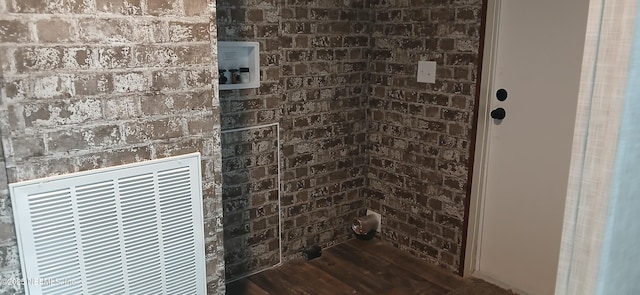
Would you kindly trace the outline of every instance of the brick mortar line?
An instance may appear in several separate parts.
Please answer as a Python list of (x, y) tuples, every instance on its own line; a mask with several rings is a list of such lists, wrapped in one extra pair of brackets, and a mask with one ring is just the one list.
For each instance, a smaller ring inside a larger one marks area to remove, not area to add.
[[(320, 187), (313, 187), (300, 189), (292, 187), (293, 191), (286, 191), (285, 193), (289, 194), (294, 195), (301, 192), (306, 192), (310, 193), (319, 188), (329, 187), (336, 184), (342, 184), (356, 180), (364, 178), (364, 176), (355, 176), (339, 180), (336, 180), (320, 185)], [(315, 177), (305, 176), (295, 178), (283, 181), (283, 184), (287, 185), (290, 184), (294, 184), (297, 182), (305, 180), (310, 180)], [(357, 187), (353, 187), (348, 189), (347, 191), (352, 191), (361, 189)], [(299, 204), (294, 203), (286, 206), (289, 207), (299, 205)], [(326, 195), (323, 197), (331, 196), (333, 195)], [(287, 168), (290, 169), (296, 169), (294, 168)]]
[[(394, 41), (401, 40), (416, 40), (414, 35), (420, 35), (412, 31), (412, 35), (408, 36), (396, 35), (390, 35), (383, 32), (374, 32), (371, 38), (373, 43), (377, 40), (375, 39), (396, 40)], [(478, 41), (481, 39), (465, 34), (451, 33), (447, 35), (439, 35), (436, 37), (421, 39), (422, 40), (444, 40), (448, 39), (457, 40), (461, 40)], [(385, 48), (379, 48), (382, 49), (387, 49)]]
[[(337, 37), (335, 33), (302, 33), (298, 34), (292, 33), (286, 33), (281, 35), (284, 37), (298, 37), (303, 36), (311, 38), (309, 41), (315, 39), (327, 37), (332, 39), (335, 38), (340, 38), (342, 41), (346, 38), (361, 37), (369, 39), (370, 35), (366, 34), (353, 33), (355, 34), (338, 35)], [(308, 50), (312, 50), (326, 48), (332, 48), (330, 47), (308, 47), (304, 48), (294, 47), (283, 47), (280, 49), (293, 49)], [(368, 46), (356, 46), (348, 48), (358, 49), (360, 48), (363, 49), (372, 49)], [(410, 39), (410, 37), (406, 37), (406, 39)], [(370, 40), (366, 42), (371, 42)], [(341, 46), (337, 48), (342, 48)]]
[[(404, 127), (412, 131), (417, 131), (428, 132), (439, 135), (447, 135), (454, 138), (458, 138), (459, 137), (451, 135), (445, 131), (436, 131), (428, 129), (421, 128), (408, 126), (400, 124), (390, 124), (396, 122), (385, 122), (385, 126), (400, 127)], [(388, 137), (410, 141), (419, 141), (420, 139), (409, 138), (405, 135), (391, 135), (384, 131), (380, 130), (373, 130), (372, 133), (377, 134), (387, 135)], [(443, 121), (448, 123), (458, 123), (455, 121)], [(443, 123), (442, 121), (435, 120), (432, 122)], [(465, 138), (464, 136), (460, 138)]]
[[(439, 168), (435, 169), (419, 167), (417, 167), (424, 171), (429, 172), (433, 172), (438, 174), (442, 177), (443, 181), (445, 177), (449, 177), (458, 179), (459, 178), (464, 178), (467, 176), (459, 176), (453, 175), (449, 173), (439, 171)], [(382, 169), (386, 168), (381, 166), (375, 165), (370, 165), (374, 170), (375, 171), (370, 171), (371, 175), (377, 175), (377, 173), (372, 173), (375, 172), (382, 172), (386, 173), (387, 171)], [(380, 157), (384, 160), (395, 163), (405, 163), (403, 162), (399, 162), (399, 160), (395, 160), (390, 158)], [(458, 163), (454, 161), (442, 160), (446, 163)], [(402, 175), (405, 176), (412, 178), (416, 178), (405, 174)], [(438, 164), (442, 163), (438, 161), (437, 164)], [(440, 159), (436, 158), (434, 159), (438, 160)], [(417, 166), (411, 166), (415, 168)], [(422, 155), (416, 154), (417, 155), (421, 156)], [(456, 190), (452, 188), (451, 190)], [(435, 158), (433, 157), (428, 157), (431, 158)], [(400, 175), (400, 173), (397, 174)]]
[[(314, 141), (299, 139), (301, 140), (290, 140), (290, 142), (286, 145), (294, 145), (298, 144), (302, 142), (305, 143), (309, 142), (314, 143), (321, 143), (325, 141), (333, 139), (334, 138), (328, 138), (330, 139), (325, 138), (323, 139), (318, 139)], [(323, 151), (339, 150), (343, 148), (339, 147), (334, 147), (336, 148), (328, 149), (323, 149)], [(301, 154), (297, 154), (299, 155), (303, 155), (316, 154), (314, 153), (305, 153)], [(323, 162), (321, 163), (317, 163), (320, 164), (325, 163)], [(348, 135), (350, 134), (345, 134)]]
[[(423, 172), (433, 172), (437, 174), (440, 179), (445, 180), (445, 178), (456, 178), (454, 179), (463, 178), (467, 176), (458, 176), (452, 175), (448, 173), (443, 173), (439, 171), (439, 169), (426, 168), (422, 167), (411, 166), (413, 168), (419, 168), (420, 174)], [(386, 173), (388, 172), (385, 167), (372, 164), (369, 165), (372, 169), (368, 172), (372, 175), (378, 175), (378, 172)], [(406, 177), (410, 179), (425, 180), (419, 176), (409, 175), (405, 173), (395, 172), (394, 171), (394, 175), (398, 175)], [(392, 160), (388, 158), (383, 158), (383, 160), (396, 164), (401, 164), (405, 166), (409, 166), (411, 165), (404, 164), (396, 160)], [(411, 153), (418, 156), (424, 156), (421, 154)], [(458, 162), (445, 160), (445, 162), (451, 162), (456, 163)], [(462, 191), (451, 188), (451, 190)]]
[[(279, 77), (286, 80), (297, 79), (305, 79), (319, 77), (325, 78), (338, 77), (347, 77), (353, 75), (358, 75), (369, 74), (364, 71), (345, 71), (342, 67), (349, 65), (350, 61), (343, 61), (344, 64), (340, 64), (341, 69), (337, 69), (337, 72), (315, 73), (310, 73), (302, 75), (282, 75)], [(301, 62), (289, 63), (285, 65), (294, 67), (300, 65), (309, 65), (309, 63), (313, 61), (309, 61), (305, 62)], [(329, 85), (323, 86), (319, 89), (336, 88), (341, 88), (341, 85)], [(351, 85), (352, 86), (357, 86), (361, 87), (361, 84), (356, 83)], [(294, 91), (298, 89), (296, 88), (294, 89), (290, 89), (287, 91)], [(349, 84), (347, 84), (343, 86), (349, 86)], [(316, 65), (311, 65), (312, 67)]]
[[(441, 184), (434, 184), (432, 185), (437, 185), (442, 187), (442, 189), (455, 193), (461, 194), (465, 194), (463, 190), (456, 190), (448, 187)], [(399, 174), (400, 175), (414, 179), (418, 180), (422, 180), (421, 179), (405, 175)], [(395, 186), (396, 188), (403, 189), (407, 189), (402, 187)], [(373, 177), (376, 179), (383, 181), (383, 180), (377, 177)], [(450, 203), (456, 203), (454, 202), (447, 202)], [(373, 174), (374, 176), (376, 175), (374, 174)], [(389, 185), (388, 183), (387, 185)], [(416, 196), (418, 196), (417, 194)]]
[[(47, 155), (40, 157), (32, 157), (28, 159), (42, 158), (46, 159), (51, 158), (65, 158), (71, 155), (78, 156), (96, 154), (98, 154), (103, 151), (110, 151), (124, 149), (157, 145), (158, 144), (171, 144), (194, 140), (205, 140), (209, 138), (206, 134), (198, 134), (194, 135), (182, 136), (179, 140), (165, 139), (161, 139), (145, 141), (142, 143), (135, 143), (113, 144), (109, 145), (110, 149), (107, 149), (103, 146), (89, 147), (83, 151), (82, 155), (73, 153), (80, 150), (74, 150), (70, 152), (51, 152), (49, 150)], [(21, 162), (30, 162), (21, 157)], [(91, 152), (93, 153), (84, 153), (85, 152)], [(148, 145), (142, 145), (146, 143)]]
[[(252, 183), (250, 182), (243, 182), (243, 183), (235, 185), (229, 185), (226, 187), (231, 188), (236, 188), (240, 187), (241, 188), (248, 184)], [(246, 199), (247, 196), (242, 196), (238, 197), (230, 198), (225, 198), (225, 201), (230, 201), (241, 200)], [(258, 191), (251, 191), (254, 192), (263, 193), (270, 192), (278, 189), (276, 188), (269, 188), (271, 189), (266, 189)], [(277, 201), (267, 201), (263, 204), (277, 204)], [(259, 179), (262, 180), (267, 180), (265, 179)], [(276, 215), (278, 214), (274, 214), (272, 215)], [(275, 179), (276, 177), (272, 178)]]
[[(240, 169), (230, 169), (232, 170), (223, 169), (223, 172), (233, 172), (233, 174), (243, 173), (250, 172), (254, 169), (262, 167), (266, 167), (270, 168), (278, 164), (274, 162), (274, 163), (267, 165), (256, 165), (251, 167)], [(238, 160), (243, 160), (250, 159), (256, 157), (263, 156), (271, 154), (275, 154), (277, 151), (275, 150), (270, 153), (253, 154), (249, 156), (228, 158), (223, 156), (223, 162)], [(264, 177), (252, 177), (252, 179), (259, 180), (265, 180), (274, 179), (274, 177), (262, 176)], [(233, 184), (228, 187), (236, 187), (251, 182), (242, 182), (239, 184)]]
[[(442, 149), (458, 151), (464, 152), (468, 149), (458, 148), (454, 148), (446, 146), (442, 146), (438, 144), (434, 144), (424, 143), (425, 142), (419, 139), (410, 139), (399, 137), (390, 137), (393, 139), (399, 139), (407, 141), (413, 143), (413, 142), (417, 142), (422, 144), (422, 146), (431, 147)], [(392, 149), (398, 151), (404, 150), (385, 145), (379, 143), (380, 146)], [(376, 153), (376, 155), (382, 156), (385, 153)], [(428, 156), (429, 155), (423, 154), (417, 154), (413, 153), (411, 154), (420, 155), (424, 155)], [(447, 133), (438, 133), (438, 135), (442, 135)], [(452, 137), (456, 139), (462, 139), (460, 138)], [(452, 162), (454, 161), (450, 161), (448, 162)], [(387, 159), (389, 158), (384, 158)]]
[[(406, 74), (390, 73), (384, 72), (386, 73), (375, 73), (376, 76), (390, 76), (404, 78), (415, 78), (415, 73)], [(472, 68), (476, 66), (471, 65), (459, 65), (445, 64), (443, 65), (438, 65), (438, 67), (446, 69), (455, 69)], [(444, 81), (467, 82), (476, 82), (470, 79), (468, 80), (461, 80), (453, 78), (438, 78), (438, 81)], [(385, 85), (375, 84), (378, 86), (407, 89), (406, 86), (404, 87), (389, 85)], [(392, 63), (395, 65), (406, 65), (406, 63)], [(447, 94), (454, 95), (454, 93), (449, 93)], [(417, 65), (416, 68), (417, 70)], [(411, 89), (413, 88), (408, 88)]]
[[(323, 51), (334, 50), (365, 50), (369, 47), (316, 47), (312, 49), (287, 48), (283, 48), (283, 56), (288, 52), (302, 52), (300, 51), (311, 52)], [(286, 64), (297, 63), (306, 63), (315, 61), (316, 60), (296, 61), (290, 61), (286, 59), (282, 61)], [(352, 60), (361, 62), (366, 63), (360, 59), (350, 59), (352, 58), (346, 59), (344, 58), (339, 60), (319, 60), (321, 61), (332, 62), (336, 62), (348, 60)]]
[(27, 19), (25, 23), (30, 21), (39, 20), (49, 20), (53, 18), (60, 18), (75, 21), (85, 19), (93, 19), (102, 20), (113, 19), (136, 20), (141, 19), (147, 21), (157, 20), (169, 22), (174, 21), (177, 19), (182, 20), (188, 20), (189, 23), (210, 22), (210, 11), (208, 15), (197, 16), (175, 15), (129, 15), (105, 13), (95, 12), (97, 13), (70, 13), (72, 12), (64, 13), (30, 13), (8, 12), (0, 15), (0, 21), (4, 20), (13, 21), (18, 21)]
[[(341, 8), (337, 7), (327, 8), (327, 6), (313, 6), (305, 5), (297, 4), (299, 5), (291, 4), (284, 4), (287, 6), (279, 6), (280, 9), (297, 8), (308, 8), (309, 10), (314, 9), (333, 11), (354, 11), (358, 12), (364, 10), (372, 10), (372, 8), (368, 7), (363, 7), (345, 8)], [(241, 6), (244, 7), (250, 7), (248, 6)]]
[[(386, 172), (385, 167), (371, 164), (372, 168), (376, 171), (382, 172)], [(446, 177), (458, 178), (462, 177), (463, 178), (467, 176), (457, 176), (445, 173), (438, 173), (443, 179)], [(439, 172), (438, 169), (434, 170), (435, 169), (420, 167), (412, 166), (410, 167), (417, 168), (418, 168), (424, 171), (431, 172)], [(429, 155), (423, 155), (433, 159), (439, 160), (439, 161), (435, 163), (440, 163), (438, 162), (443, 161), (446, 163), (457, 163), (459, 162), (447, 160), (442, 160), (438, 158), (429, 156)], [(405, 162), (399, 162), (399, 160), (395, 160), (390, 158), (380, 157), (383, 160), (389, 161), (390, 162), (403, 164)], [(397, 173), (411, 178), (415, 178), (415, 177), (400, 173)], [(424, 154), (419, 154), (412, 153), (412, 154), (420, 156), (424, 156), (422, 155)], [(405, 164), (405, 165), (410, 166), (410, 165)]]
[[(123, 126), (130, 123), (141, 123), (150, 122), (167, 119), (187, 119), (197, 117), (201, 115), (212, 115), (212, 111), (203, 111), (199, 112), (196, 112), (180, 114), (162, 115), (157, 115), (153, 116), (122, 120), (112, 121), (105, 119), (98, 121), (84, 122), (73, 124), (55, 126), (51, 128), (47, 128), (47, 126), (38, 126), (37, 128), (31, 127), (27, 127), (22, 130), (13, 130), (9, 136), (12, 138), (17, 138), (23, 135), (43, 135), (61, 131), (67, 131), (74, 127), (87, 127), (85, 128), (78, 128), (82, 130), (89, 129), (96, 127), (113, 126), (125, 127)], [(213, 130), (210, 132), (194, 134), (190, 134), (186, 137), (214, 133)], [(185, 137), (180, 137), (177, 139), (181, 139)]]
[[(4, 102), (4, 107), (0, 107), (0, 110), (7, 110), (6, 106), (11, 105), (24, 105), (25, 103), (42, 104), (47, 104), (65, 101), (79, 101), (92, 98), (98, 100), (107, 100), (115, 98), (130, 97), (134, 96), (141, 97), (166, 96), (170, 95), (191, 94), (196, 94), (209, 92), (213, 92), (211, 88), (201, 87), (196, 88), (194, 87), (187, 91), (182, 91), (178, 90), (174, 91), (158, 91), (157, 93), (152, 91), (146, 92), (122, 92), (102, 93), (96, 94), (76, 95), (73, 97), (47, 98), (36, 98), (12, 99)], [(154, 116), (158, 116), (155, 114), (150, 114), (141, 118)], [(212, 107), (215, 108), (216, 104)]]
[[(461, 96), (467, 99), (472, 98), (472, 94), (452, 93), (446, 92), (427, 89), (414, 89), (416, 88), (408, 89), (398, 89), (398, 87), (393, 87), (377, 85), (376, 89), (377, 88), (393, 88), (391, 89), (384, 89), (387, 91), (391, 90), (395, 90), (404, 91), (404, 93), (409, 92), (415, 92), (416, 95), (427, 94), (434, 95), (438, 95), (450, 98)], [(389, 94), (384, 97), (373, 95), (368, 96), (378, 100), (388, 100), (403, 101), (407, 101), (412, 102), (408, 100), (403, 100), (395, 98), (389, 98)], [(434, 105), (437, 106), (442, 106), (440, 105)], [(418, 99), (420, 98), (415, 98)]]
[[(331, 139), (331, 140), (335, 139), (336, 136), (344, 137), (353, 135), (354, 136), (364, 132), (368, 129), (365, 127), (362, 128), (354, 131), (357, 134), (349, 133), (342, 133), (333, 135), (333, 138), (324, 138), (312, 140), (305, 140), (302, 142), (307, 143), (321, 143), (327, 140)], [(311, 127), (307, 128), (295, 128), (296, 131), (312, 131), (320, 129), (324, 129), (324, 127), (328, 126), (324, 124), (320, 126)], [(357, 121), (353, 120), (355, 121), (346, 122), (344, 123), (351, 124), (356, 123), (362, 121)], [(297, 143), (297, 141), (293, 142), (291, 143)]]
[(150, 87), (147, 91), (139, 92), (141, 91), (131, 92), (117, 92), (113, 91), (108, 93), (84, 94), (77, 94), (73, 97), (43, 98), (36, 98), (12, 99), (4, 103), (13, 104), (25, 101), (32, 102), (58, 102), (66, 100), (71, 101), (81, 100), (87, 98), (105, 99), (106, 98), (132, 96), (136, 95), (142, 97), (151, 97), (159, 95), (168, 95), (196, 93), (209, 92), (213, 92), (213, 88), (206, 86), (202, 86), (198, 87), (193, 87), (182, 89), (171, 90), (173, 89), (155, 90)]
[[(327, 187), (336, 184), (340, 184), (348, 182), (359, 179), (364, 178), (364, 176), (355, 176), (357, 177), (352, 177), (341, 180), (335, 180), (331, 182), (327, 182), (326, 184), (322, 185), (322, 187)], [(294, 188), (294, 191), (287, 191), (284, 193), (291, 194), (295, 194), (301, 192), (311, 192), (318, 188), (310, 188), (300, 189)], [(283, 184), (289, 184), (297, 182), (303, 180), (307, 180), (312, 178), (308, 176), (303, 176), (305, 177), (301, 177), (284, 181), (283, 180)], [(282, 207), (290, 207), (300, 205), (296, 203)], [(359, 189), (358, 186), (350, 189), (347, 191), (351, 191)], [(324, 197), (333, 196), (331, 195), (326, 195)]]
[[(406, 117), (413, 117), (423, 115), (417, 119), (422, 119), (426, 121), (449, 123), (468, 124), (468, 122), (453, 121), (441, 118), (440, 116), (436, 117), (427, 117), (422, 114), (414, 115), (411, 114), (393, 110), (383, 110), (384, 114), (388, 113), (402, 115)], [(404, 127), (416, 129), (414, 128), (416, 127), (408, 126), (405, 124), (395, 124), (394, 125), (395, 121), (391, 122), (383, 121), (380, 123), (388, 125)], [(469, 112), (464, 112), (463, 109), (448, 107), (437, 107), (440, 111), (444, 110), (448, 110), (460, 112), (465, 113), (471, 113)], [(417, 104), (411, 104), (411, 106), (430, 106), (426, 102), (425, 104), (415, 103)]]
[[(312, 174), (307, 174), (307, 175), (289, 179), (285, 182), (295, 182), (308, 179), (315, 178), (323, 176), (328, 176), (336, 172), (341, 171), (347, 171), (354, 168), (361, 168), (366, 166), (364, 165), (357, 165), (359, 166), (346, 167), (329, 170), (325, 172)], [(337, 183), (349, 181), (353, 180), (358, 179), (363, 176), (351, 176), (337, 180), (332, 181), (329, 183)], [(287, 169), (295, 170), (302, 167), (292, 167)], [(326, 164), (324, 163), (312, 164), (312, 166)], [(304, 190), (315, 189), (313, 188), (309, 188)]]
[[(400, 189), (405, 190), (407, 189), (402, 187), (401, 187), (391, 184), (388, 183), (388, 181), (385, 181), (376, 177), (373, 178), (377, 179), (377, 180), (386, 182), (386, 185)], [(464, 192), (456, 191), (448, 188), (442, 185), (438, 185), (441, 186), (443, 190), (446, 190), (451, 192), (460, 194), (464, 194)], [(444, 199), (448, 201), (450, 201), (446, 203), (453, 204), (458, 204), (446, 198)], [(432, 197), (434, 198), (443, 201), (443, 200), (438, 197), (440, 196), (435, 196), (437, 197)]]
[[(17, 78), (22, 79), (47, 77), (53, 75), (57, 76), (62, 75), (71, 76), (78, 73), (83, 74), (122, 74), (139, 73), (137, 72), (150, 74), (159, 71), (166, 72), (170, 70), (179, 70), (182, 72), (190, 70), (196, 70), (211, 69), (210, 65), (205, 66), (203, 65), (195, 65), (191, 66), (187, 65), (188, 66), (157, 67), (135, 68), (101, 69), (70, 69), (48, 70), (43, 70), (24, 73), (25, 72), (18, 73), (14, 72), (4, 76), (5, 82), (10, 82), (10, 78)], [(209, 76), (213, 78), (213, 74)]]
[[(205, 63), (197, 63), (195, 64), (189, 64), (170, 66), (156, 66), (142, 67), (138, 66), (134, 67), (118, 68), (86, 68), (88, 69), (74, 68), (36, 69), (28, 69), (24, 71), (16, 71), (12, 70), (7, 76), (28, 76), (54, 74), (66, 74), (79, 72), (80, 73), (85, 73), (120, 72), (129, 71), (127, 72), (158, 69), (169, 70), (212, 69), (212, 65)], [(14, 62), (14, 58), (10, 59)]]
[(445, 24), (464, 25), (473, 25), (477, 27), (478, 23), (473, 21), (474, 20), (460, 19), (456, 18), (453, 22), (449, 22), (443, 21), (439, 19), (435, 20), (421, 21), (417, 21), (413, 20), (404, 22), (400, 25), (396, 22), (390, 21), (386, 21), (382, 22), (378, 21), (373, 21), (376, 23), (373, 25), (390, 26), (406, 26), (423, 25), (426, 23), (429, 25), (441, 25)]
[[(155, 149), (157, 143), (175, 143), (192, 139), (201, 139), (210, 138), (204, 135), (182, 137), (177, 140), (165, 139), (161, 139), (149, 141), (142, 143), (132, 144), (120, 146), (115, 146), (111, 145), (111, 148), (106, 149), (102, 147), (99, 149), (95, 149), (75, 150), (70, 153), (68, 152), (59, 152), (47, 155), (36, 157), (31, 157), (27, 159), (19, 158), (13, 156), (13, 162), (11, 166), (7, 162), (7, 168), (16, 168), (18, 163), (22, 165), (30, 163), (37, 163), (50, 160), (58, 160), (62, 158), (66, 158), (81, 161), (80, 157), (112, 152), (124, 149), (131, 149), (135, 148), (142, 149), (146, 148)], [(216, 158), (216, 157), (204, 155), (202, 158), (212, 160)], [(153, 159), (158, 158), (157, 151), (151, 154)]]
[[(83, 47), (91, 49), (92, 48), (105, 48), (130, 47), (134, 48), (143, 47), (155, 47), (153, 46), (162, 47), (176, 47), (183, 46), (190, 47), (203, 46), (201, 45), (211, 46), (211, 41), (205, 41), (192, 41), (170, 42), (154, 42), (150, 43), (128, 42), (91, 43), (77, 43), (73, 42), (63, 43), (20, 42), (4, 42), (0, 43), (0, 49), (7, 48), (14, 49), (30, 47), (45, 48), (51, 48), (55, 47), (70, 48)], [(211, 57), (216, 56), (212, 54)]]

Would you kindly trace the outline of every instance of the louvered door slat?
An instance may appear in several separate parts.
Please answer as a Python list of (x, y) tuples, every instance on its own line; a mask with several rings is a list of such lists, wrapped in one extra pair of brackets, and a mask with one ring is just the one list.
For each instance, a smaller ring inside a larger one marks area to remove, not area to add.
[(199, 153), (182, 156), (14, 184), (10, 185), (26, 294), (206, 294), (206, 278), (204, 260), (204, 242), (202, 220), (202, 205)]

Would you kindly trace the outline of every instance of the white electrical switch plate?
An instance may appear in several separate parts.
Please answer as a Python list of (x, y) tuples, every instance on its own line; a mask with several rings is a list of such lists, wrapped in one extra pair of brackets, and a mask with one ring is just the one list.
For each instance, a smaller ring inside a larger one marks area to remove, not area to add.
[(434, 61), (419, 61), (418, 64), (417, 78), (417, 82), (422, 83), (435, 83), (436, 69), (436, 62)]

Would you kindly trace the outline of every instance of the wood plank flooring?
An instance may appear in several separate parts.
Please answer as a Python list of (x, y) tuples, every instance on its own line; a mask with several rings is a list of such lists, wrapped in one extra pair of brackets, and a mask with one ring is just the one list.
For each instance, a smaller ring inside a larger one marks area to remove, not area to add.
[(328, 249), (324, 249), (321, 257), (308, 261), (293, 261), (279, 267), (265, 271), (247, 278), (236, 281), (227, 285), (227, 294), (232, 295), (295, 295), (381, 294), (386, 295), (437, 295), (446, 294), (452, 290), (468, 286), (470, 282), (451, 273), (409, 255), (380, 240), (362, 241), (355, 239)]

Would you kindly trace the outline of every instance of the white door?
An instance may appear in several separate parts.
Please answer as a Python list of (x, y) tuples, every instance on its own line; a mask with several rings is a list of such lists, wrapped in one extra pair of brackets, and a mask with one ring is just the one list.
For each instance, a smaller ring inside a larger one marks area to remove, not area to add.
[[(496, 14), (488, 17), (498, 17), (497, 28), (491, 32), (497, 36), (492, 52), (485, 52), (485, 56), (494, 58), (494, 68), (484, 69), (492, 72), (489, 86), (487, 106), (491, 110), (502, 108), (507, 112), (503, 120), (487, 118), (486, 151), (484, 161), (485, 178), (479, 236), (477, 246), (475, 275), (524, 294), (544, 295), (554, 292), (573, 135), (588, 9), (588, 0), (507, 0), (497, 2)], [(499, 101), (496, 94), (500, 88), (507, 91), (506, 101)]]

